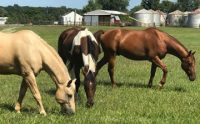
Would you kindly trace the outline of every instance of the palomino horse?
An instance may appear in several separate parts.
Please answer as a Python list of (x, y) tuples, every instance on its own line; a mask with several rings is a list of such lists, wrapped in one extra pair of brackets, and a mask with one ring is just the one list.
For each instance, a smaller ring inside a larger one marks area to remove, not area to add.
[(96, 88), (95, 80), (96, 62), (98, 58), (98, 56), (100, 52), (100, 48), (98, 43), (92, 33), (86, 28), (80, 28), (76, 27), (78, 28), (70, 28), (62, 32), (59, 38), (58, 45), (58, 52), (62, 59), (65, 64), (68, 60), (69, 62), (68, 66), (69, 70), (74, 69), (75, 76), (77, 80), (76, 81), (76, 93), (78, 96), (78, 90), (80, 86), (80, 69), (84, 66), (83, 72), (84, 76), (84, 88), (86, 93), (87, 99), (87, 103), (85, 104), (89, 107), (91, 107), (94, 103), (94, 101), (93, 101)]
[(72, 81), (68, 73), (67, 69), (59, 56), (56, 51), (41, 38), (33, 32), (28, 30), (25, 30), (14, 33), (7, 34), (5, 33), (0, 33), (0, 74), (14, 74), (22, 76), (23, 79), (21, 85), (17, 102), (15, 108), (15, 109), (19, 114), (22, 104), (22, 102), (28, 87), (29, 87), (39, 107), (40, 114), (46, 115), (46, 113), (42, 103), (41, 96), (37, 86), (36, 79), (35, 77), (38, 75), (41, 70), (46, 71), (51, 77), (55, 83), (57, 88), (55, 97), (57, 101), (61, 106), (61, 111), (68, 113), (75, 113), (75, 103), (74, 99), (75, 89), (75, 80)]
[(104, 57), (98, 62), (97, 67), (97, 73), (101, 68), (101, 67), (107, 63), (108, 61), (108, 70), (112, 84), (114, 87), (116, 84), (114, 80), (114, 68), (116, 55), (122, 55), (130, 59), (135, 60), (148, 60), (152, 62), (150, 79), (149, 80), (148, 87), (152, 87), (152, 82), (155, 75), (156, 69), (157, 67), (161, 68), (163, 72), (163, 76), (160, 82), (160, 88), (162, 88), (166, 81), (167, 72), (167, 68), (165, 64), (160, 60), (163, 59), (167, 53), (171, 54), (177, 57), (181, 60), (181, 66), (188, 76), (190, 80), (190, 81), (194, 81), (196, 77), (195, 72), (195, 61), (194, 54), (195, 52), (188, 51), (178, 40), (166, 33), (154, 28), (148, 28), (148, 29), (141, 31), (132, 30), (118, 29), (110, 30), (105, 32), (105, 34), (101, 29), (98, 34), (102, 34), (100, 42), (104, 51)]

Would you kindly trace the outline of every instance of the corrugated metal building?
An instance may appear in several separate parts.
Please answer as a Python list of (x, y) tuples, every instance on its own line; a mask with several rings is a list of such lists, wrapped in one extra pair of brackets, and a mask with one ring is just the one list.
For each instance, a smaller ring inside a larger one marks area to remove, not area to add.
[(127, 15), (127, 14), (122, 12), (109, 10), (96, 10), (94, 11), (88, 12), (84, 14), (84, 21), (85, 25), (91, 25), (95, 26), (100, 25), (109, 25), (113, 24), (120, 23), (120, 20), (119, 15)]
[(136, 20), (135, 25), (138, 26), (150, 27), (154, 26), (154, 22), (153, 13), (152, 12), (145, 9), (142, 9), (134, 13), (134, 17)]

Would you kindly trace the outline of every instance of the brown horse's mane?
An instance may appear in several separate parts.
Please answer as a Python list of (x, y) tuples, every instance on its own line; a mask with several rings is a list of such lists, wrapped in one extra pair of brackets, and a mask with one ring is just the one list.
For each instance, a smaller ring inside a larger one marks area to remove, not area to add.
[(170, 38), (171, 39), (182, 47), (188, 52), (187, 48), (177, 39), (169, 34), (169, 33), (163, 31), (159, 29), (154, 27), (149, 27), (151, 28), (144, 29), (146, 30), (144, 31), (151, 30), (155, 31), (157, 35), (158, 35), (156, 31), (158, 31), (164, 34)]

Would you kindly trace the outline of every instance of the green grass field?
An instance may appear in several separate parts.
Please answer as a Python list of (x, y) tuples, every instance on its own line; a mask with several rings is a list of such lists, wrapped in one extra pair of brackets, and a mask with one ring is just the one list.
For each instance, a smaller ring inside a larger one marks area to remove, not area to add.
[[(21, 77), (13, 75), (0, 75), (0, 124), (16, 124), (18, 123), (23, 124), (50, 123), (54, 124), (59, 123), (68, 123), (87, 124), (91, 123), (100, 124), (109, 123), (107, 124), (116, 123), (144, 123), (171, 124), (184, 123), (195, 124), (200, 123), (200, 89), (199, 78), (200, 74), (199, 72), (200, 50), (200, 29), (180, 28), (159, 28), (162, 30), (167, 32), (181, 41), (188, 49), (195, 50), (197, 78), (194, 82), (190, 82), (188, 78), (180, 66), (180, 60), (172, 55), (167, 55), (164, 61), (168, 68), (168, 75), (166, 84), (162, 90), (158, 90), (158, 83), (160, 80), (163, 72), (158, 68), (153, 84), (153, 88), (150, 89), (146, 88), (150, 73), (150, 63), (146, 61), (132, 61), (120, 56), (117, 57), (115, 72), (115, 77), (118, 87), (112, 90), (111, 84), (107, 70), (107, 65), (102, 68), (97, 77), (97, 86), (95, 98), (95, 104), (93, 108), (89, 109), (85, 107), (86, 98), (82, 84), (79, 91), (81, 99), (80, 103), (76, 105), (76, 114), (72, 116), (68, 116), (60, 114), (60, 106), (56, 102), (54, 97), (55, 89), (55, 85), (47, 74), (43, 71), (37, 78), (37, 82), (43, 98), (43, 103), (48, 115), (45, 117), (39, 114), (35, 100), (29, 90), (26, 95), (23, 104), (23, 108), (21, 114), (17, 114), (14, 110), (14, 106), (18, 96), (19, 89), (21, 82)], [(56, 49), (57, 49), (57, 41), (58, 37), (63, 30), (67, 28), (62, 26), (25, 26), (16, 28), (16, 30), (29, 29), (37, 33)], [(104, 29), (119, 28), (117, 27), (87, 27), (93, 32), (99, 29)], [(130, 28), (140, 30), (144, 28), (132, 27)], [(7, 27), (0, 27), (1, 30)]]

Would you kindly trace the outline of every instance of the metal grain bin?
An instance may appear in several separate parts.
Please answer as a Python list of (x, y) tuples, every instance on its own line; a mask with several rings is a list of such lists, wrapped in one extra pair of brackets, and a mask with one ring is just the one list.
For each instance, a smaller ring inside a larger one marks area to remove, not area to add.
[(183, 13), (183, 25), (184, 27), (188, 26), (188, 17), (189, 13), (192, 13), (187, 11)]
[(134, 17), (136, 20), (135, 25), (138, 26), (150, 27), (154, 26), (153, 19), (154, 21), (153, 17), (153, 13), (152, 12), (145, 9), (141, 9), (143, 10), (140, 10), (134, 13)]
[(165, 26), (167, 17), (167, 14), (159, 10), (156, 11), (159, 13), (160, 17), (160, 24), (163, 26)]
[(195, 11), (191, 13), (188, 15), (188, 27), (196, 28), (200, 28), (200, 11)]
[(168, 18), (168, 22), (170, 26), (181, 26), (183, 23), (183, 12), (182, 12), (178, 10), (175, 11), (170, 13), (169, 12)]
[(156, 27), (160, 27), (160, 23), (161, 25), (160, 20), (160, 13), (157, 11), (151, 10), (153, 14), (153, 22)]

